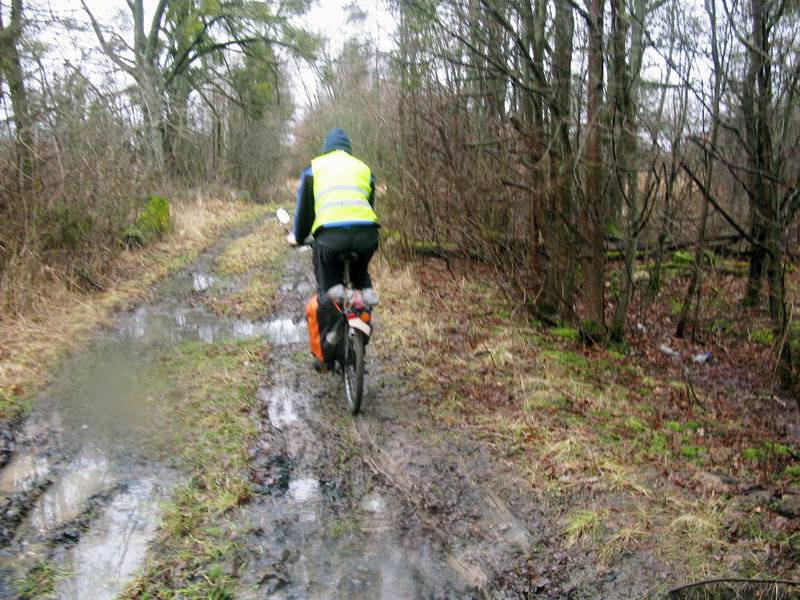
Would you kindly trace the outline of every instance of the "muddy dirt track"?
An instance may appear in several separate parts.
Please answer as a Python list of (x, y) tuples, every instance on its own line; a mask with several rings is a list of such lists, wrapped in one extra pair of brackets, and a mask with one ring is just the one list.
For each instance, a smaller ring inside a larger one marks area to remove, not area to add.
[(149, 447), (147, 431), (172, 427), (160, 413), (154, 357), (167, 348), (192, 339), (213, 345), (234, 338), (261, 338), (270, 348), (270, 377), (257, 392), (260, 419), (258, 442), (250, 450), (254, 498), (225, 517), (237, 547), (225, 565), (238, 581), (236, 597), (290, 599), (317, 598), (623, 598), (644, 596), (654, 585), (646, 562), (597, 577), (589, 558), (576, 549), (563, 549), (559, 524), (503, 465), (495, 461), (480, 443), (436, 423), (412, 381), (390, 376), (384, 371), (373, 346), (380, 344), (380, 309), (377, 313), (377, 332), (369, 351), (364, 414), (352, 419), (343, 404), (339, 375), (314, 373), (307, 349), (303, 305), (314, 285), (308, 250), (288, 253), (275, 314), (258, 322), (215, 316), (203, 306), (203, 293), (231, 294), (241, 283), (213, 272), (213, 260), (228, 243), (252, 230), (247, 227), (219, 241), (188, 268), (156, 286), (148, 303), (117, 316), (113, 326), (98, 332), (84, 351), (66, 360), (24, 424), (17, 428), (0, 477), (0, 598), (18, 597), (20, 581), (44, 558), (62, 570), (54, 594), (60, 598), (114, 598), (141, 567), (158, 528), (160, 504), (185, 476), (166, 452)]

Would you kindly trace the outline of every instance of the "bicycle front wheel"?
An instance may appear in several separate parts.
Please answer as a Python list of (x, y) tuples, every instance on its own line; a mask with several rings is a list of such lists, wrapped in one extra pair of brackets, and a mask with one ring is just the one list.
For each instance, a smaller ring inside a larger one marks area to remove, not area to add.
[(345, 398), (349, 410), (354, 415), (359, 413), (363, 396), (364, 367), (365, 347), (363, 333), (357, 330), (348, 329), (345, 335), (345, 358), (342, 370)]

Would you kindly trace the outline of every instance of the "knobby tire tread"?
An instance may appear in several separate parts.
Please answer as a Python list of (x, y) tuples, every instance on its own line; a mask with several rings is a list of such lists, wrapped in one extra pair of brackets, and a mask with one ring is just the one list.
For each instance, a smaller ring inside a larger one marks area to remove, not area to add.
[[(348, 408), (353, 415), (357, 415), (360, 411), (363, 397), (363, 385), (365, 366), (365, 346), (362, 332), (354, 330), (352, 338), (347, 331), (345, 337), (345, 364), (343, 368), (343, 379), (345, 398)], [(352, 365), (349, 358), (352, 350)], [(350, 344), (352, 341), (352, 349)]]

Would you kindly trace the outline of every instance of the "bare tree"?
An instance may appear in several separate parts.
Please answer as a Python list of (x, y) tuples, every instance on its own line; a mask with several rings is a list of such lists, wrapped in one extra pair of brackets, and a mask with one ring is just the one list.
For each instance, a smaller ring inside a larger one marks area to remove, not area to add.
[(159, 0), (149, 24), (145, 24), (144, 0), (132, 0), (128, 5), (133, 23), (133, 41), (126, 41), (116, 32), (107, 35), (85, 1), (80, 0), (103, 51), (113, 63), (136, 82), (137, 100), (143, 115), (145, 136), (153, 168), (160, 170), (165, 166), (165, 146), (169, 151), (174, 145), (174, 131), (179, 130), (190, 92), (203, 78), (194, 73), (206, 57), (215, 56), (225, 65), (224, 56), (231, 50), (245, 51), (249, 46), (258, 42), (283, 46), (301, 55), (307, 55), (313, 48), (313, 39), (303, 31), (292, 26), (289, 21), (295, 10), (304, 11), (304, 5), (276, 7), (269, 3), (251, 4), (235, 0), (228, 0), (214, 4), (197, 3), (187, 0), (176, 2)]
[(3, 6), (0, 2), (0, 72), (7, 82), (12, 105), (15, 131), (19, 189), (23, 194), (30, 189), (33, 178), (33, 168), (34, 144), (29, 101), (20, 53), (20, 47), (23, 30), (23, 0), (11, 0), (9, 21), (6, 26), (3, 21)]

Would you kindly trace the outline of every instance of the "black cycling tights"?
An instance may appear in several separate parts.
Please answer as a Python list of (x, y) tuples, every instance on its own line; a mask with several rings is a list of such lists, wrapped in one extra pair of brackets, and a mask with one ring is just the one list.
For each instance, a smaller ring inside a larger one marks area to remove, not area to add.
[(377, 249), (379, 240), (378, 227), (367, 225), (348, 227), (338, 227), (319, 229), (315, 235), (314, 252), (313, 260), (318, 289), (323, 293), (335, 285), (343, 283), (343, 276), (344, 264), (339, 257), (343, 254), (353, 252), (358, 253), (358, 259), (352, 262), (350, 266), (350, 279), (355, 289), (363, 289), (372, 287), (371, 278), (368, 271), (368, 265), (374, 253)]

